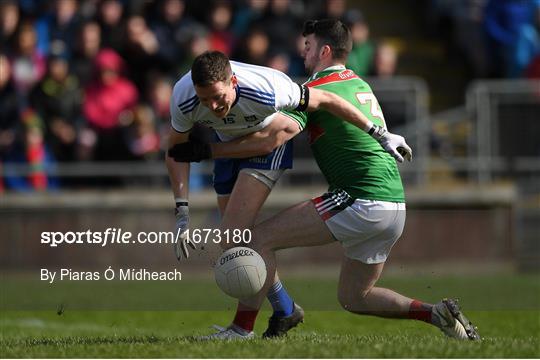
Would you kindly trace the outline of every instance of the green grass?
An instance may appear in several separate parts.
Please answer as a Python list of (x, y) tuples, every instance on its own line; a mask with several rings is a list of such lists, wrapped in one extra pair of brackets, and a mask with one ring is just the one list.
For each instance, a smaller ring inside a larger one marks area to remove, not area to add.
[[(458, 295), (467, 314), (479, 328), (484, 341), (476, 343), (457, 341), (445, 338), (436, 328), (417, 321), (380, 319), (374, 317), (358, 316), (337, 309), (335, 297), (335, 281), (315, 279), (291, 279), (285, 282), (293, 296), (307, 309), (305, 323), (292, 331), (286, 339), (269, 341), (259, 339), (242, 343), (198, 342), (192, 337), (210, 333), (210, 324), (226, 325), (231, 319), (232, 313), (226, 309), (234, 304), (219, 295), (209, 280), (191, 284), (146, 283), (151, 289), (143, 292), (145, 283), (136, 283), (135, 289), (127, 287), (107, 296), (112, 308), (106, 311), (99, 306), (92, 310), (88, 303), (81, 302), (81, 295), (67, 285), (52, 292), (54, 302), (61, 298), (65, 303), (65, 313), (57, 315), (56, 306), (46, 309), (47, 301), (37, 302), (41, 310), (30, 310), (28, 300), (17, 309), (12, 297), (17, 287), (8, 278), (2, 281), (2, 300), (0, 324), (0, 357), (130, 357), (231, 358), (254, 357), (270, 358), (279, 357), (404, 357), (515, 358), (540, 357), (540, 297), (538, 277), (527, 276), (477, 277), (452, 278), (434, 277), (385, 279), (381, 284), (433, 302), (443, 295)], [(123, 294), (122, 300), (136, 293), (141, 300), (129, 304), (130, 311), (119, 308), (113, 297)], [(259, 334), (263, 332), (269, 312), (260, 313), (255, 331)], [(169, 310), (170, 303), (187, 297), (191, 300), (181, 304), (182, 311)], [(208, 298), (226, 304), (224, 310), (209, 308)], [(38, 290), (27, 286), (21, 286), (29, 298), (40, 294)], [(183, 296), (173, 295), (173, 301), (163, 298), (166, 293), (181, 288)], [(142, 309), (163, 299), (168, 306)], [(196, 303), (198, 298), (200, 304), (191, 311), (184, 307)], [(95, 292), (101, 283), (93, 283)], [(10, 289), (11, 296), (6, 294), (5, 289)], [(108, 290), (107, 284), (101, 284)], [(132, 310), (138, 306), (141, 310)]]

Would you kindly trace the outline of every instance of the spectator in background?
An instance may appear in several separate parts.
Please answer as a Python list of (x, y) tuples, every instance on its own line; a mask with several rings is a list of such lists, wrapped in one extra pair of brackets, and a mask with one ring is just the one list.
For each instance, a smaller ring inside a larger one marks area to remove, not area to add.
[(156, 129), (156, 123), (155, 115), (150, 106), (142, 104), (138, 104), (133, 110), (133, 121), (129, 129), (128, 145), (132, 158), (138, 160), (154, 160), (158, 159), (160, 148), (160, 137)]
[(87, 86), (92, 81), (94, 73), (94, 60), (101, 48), (101, 30), (99, 24), (94, 21), (89, 21), (84, 23), (83, 23), (78, 33), (78, 39), (71, 62), (72, 70), (75, 75), (79, 80), (82, 87)]
[(258, 65), (265, 65), (267, 61), (270, 42), (269, 38), (266, 32), (259, 27), (255, 26), (248, 31), (246, 37), (241, 40), (232, 58), (237, 61)]
[(286, 50), (289, 54), (296, 52), (296, 44), (297, 34), (300, 34), (302, 25), (301, 21), (292, 10), (290, 0), (271, 0), (270, 6), (261, 22), (264, 30), (268, 35), (270, 39), (270, 48), (280, 47)]
[[(54, 11), (39, 18), (35, 25), (38, 36), (37, 46), (40, 52), (44, 54), (49, 54), (51, 46), (56, 40), (66, 44), (70, 47), (74, 45), (78, 28), (80, 24), (80, 18), (77, 13), (78, 5), (77, 0), (54, 0)], [(68, 47), (68, 55), (71, 55), (72, 49)]]
[(398, 55), (397, 50), (391, 44), (386, 42), (383, 42), (378, 45), (376, 50), (373, 71), (372, 75), (383, 78), (387, 78), (391, 77), (395, 75), (397, 69)]
[(35, 30), (33, 26), (30, 22), (25, 22), (21, 24), (16, 37), (16, 47), (11, 59), (12, 75), (17, 92), (21, 96), (20, 100), (24, 102), (29, 92), (37, 82), (41, 80), (46, 71), (46, 58), (37, 48), (37, 39)]
[(39, 13), (41, 9), (46, 2), (41, 0), (17, 0), (17, 2), (23, 18), (28, 19), (36, 19), (39, 15)]
[(20, 21), (20, 14), (19, 9), (15, 1), (5, 0), (0, 3), (0, 49), (6, 53), (13, 49), (15, 45), (16, 31)]
[(205, 28), (201, 26), (197, 31), (194, 31), (189, 41), (187, 49), (188, 51), (187, 55), (183, 61), (178, 68), (177, 76), (173, 77), (176, 79), (180, 78), (182, 76), (190, 70), (194, 59), (199, 55), (206, 51), (210, 50), (210, 43), (207, 32)]
[(270, 51), (267, 62), (263, 65), (275, 69), (287, 74), (290, 74), (289, 70), (290, 66), (290, 59), (288, 54), (286, 51), (279, 49), (274, 50)]
[(147, 99), (156, 117), (157, 126), (159, 129), (163, 128), (168, 131), (170, 115), (170, 98), (172, 94), (172, 82), (166, 76), (153, 76), (148, 87)]
[(149, 85), (147, 93), (147, 101), (153, 112), (155, 119), (155, 126), (160, 139), (160, 149), (165, 152), (167, 149), (167, 139), (170, 123), (170, 98), (172, 94), (173, 86), (173, 82), (168, 78), (164, 76), (154, 76)]
[(345, 15), (346, 7), (346, 0), (325, 0), (323, 12), (316, 18), (319, 19), (343, 19)]
[(127, 75), (136, 85), (141, 92), (145, 87), (146, 81), (146, 77), (151, 71), (159, 67), (158, 58), (158, 53), (160, 46), (155, 35), (147, 25), (146, 21), (142, 16), (136, 15), (128, 18), (126, 25), (126, 37), (122, 54), (124, 59), (128, 59), (127, 65), (129, 70)]
[(6, 55), (0, 52), (0, 160), (3, 161), (6, 155), (12, 148), (15, 140), (17, 128), (20, 122), (19, 109), (19, 105), (13, 82), (11, 79), (11, 67), (8, 59)]
[(454, 5), (451, 11), (453, 23), (452, 30), (452, 40), (458, 48), (457, 56), (460, 62), (465, 59), (473, 77), (487, 77), (489, 74), (489, 66), (486, 51), (486, 38), (483, 29), (484, 13), (487, 0), (466, 0)]
[(235, 43), (235, 39), (234, 35), (230, 29), (232, 18), (232, 11), (231, 4), (227, 1), (217, 1), (210, 11), (209, 22), (209, 26), (210, 30), (209, 37), (210, 48), (224, 53), (228, 56), (230, 56), (234, 48)]
[(20, 130), (14, 145), (6, 155), (4, 165), (7, 170), (12, 163), (17, 165), (24, 164), (29, 165), (30, 174), (20, 174), (10, 175), (5, 177), (5, 184), (7, 188), (19, 191), (29, 191), (33, 190), (40, 191), (57, 188), (57, 180), (47, 177), (46, 169), (54, 164), (54, 160), (47, 148), (44, 141), (43, 130), (43, 125), (38, 115), (32, 109), (28, 108), (21, 113)]
[(119, 0), (102, 0), (99, 6), (98, 19), (101, 28), (102, 48), (112, 48), (118, 50), (122, 49), (124, 37), (123, 33), (124, 29), (123, 17), (124, 13), (124, 4)]
[(540, 6), (539, 0), (490, 0), (487, 5), (485, 11), (485, 28), (488, 36), (490, 56), (494, 76), (516, 77), (523, 75), (524, 69), (532, 59), (539, 46), (538, 41), (538, 35), (534, 26), (535, 17), (537, 17)]
[(87, 21), (92, 20), (97, 18), (100, 0), (79, 0), (78, 13), (81, 18), (83, 21)]
[(366, 76), (373, 69), (375, 52), (375, 45), (369, 38), (369, 28), (362, 13), (358, 10), (348, 10), (344, 17), (344, 22), (349, 28), (351, 32), (353, 43), (352, 51), (350, 52), (346, 66), (360, 76)]
[(242, 38), (248, 35), (250, 29), (262, 19), (267, 9), (270, 0), (246, 0), (233, 15), (232, 28), (231, 26), (232, 31), (236, 38)]
[(86, 87), (83, 105), (83, 113), (92, 131), (97, 135), (93, 138), (98, 142), (92, 144), (92, 135), (88, 132), (84, 133), (83, 145), (94, 147), (94, 158), (99, 161), (124, 160), (129, 158), (125, 141), (123, 126), (130, 121), (131, 111), (137, 103), (138, 93), (134, 84), (122, 75), (125, 67), (123, 60), (113, 49), (102, 49), (95, 58), (96, 80)]
[(293, 78), (296, 77), (307, 77), (308, 75), (305, 69), (304, 60), (302, 56), (303, 51), (305, 47), (305, 38), (299, 33), (296, 39), (296, 47), (295, 51), (288, 53), (289, 57), (289, 70), (288, 75)]
[[(395, 75), (397, 68), (398, 54), (396, 48), (387, 42), (381, 42), (377, 47), (375, 54), (374, 64), (370, 75), (382, 78), (389, 78)], [(384, 111), (384, 115), (386, 123), (393, 128), (394, 127), (405, 125), (407, 119), (402, 106), (399, 102), (389, 100), (389, 99), (380, 98), (379, 101), (380, 106)]]
[(69, 66), (66, 49), (59, 48), (57, 42), (51, 49), (51, 54), (49, 55), (47, 72), (44, 78), (33, 90), (30, 95), (30, 105), (43, 121), (46, 141), (56, 160), (61, 161), (76, 161), (78, 124), (81, 113), (81, 92), (77, 78), (69, 73)]
[(172, 76), (177, 76), (178, 64), (182, 62), (186, 56), (186, 49), (193, 30), (197, 24), (192, 18), (184, 16), (185, 8), (184, 0), (163, 0), (159, 5), (157, 20), (150, 26), (154, 33), (160, 46), (158, 51), (158, 55), (164, 71)]

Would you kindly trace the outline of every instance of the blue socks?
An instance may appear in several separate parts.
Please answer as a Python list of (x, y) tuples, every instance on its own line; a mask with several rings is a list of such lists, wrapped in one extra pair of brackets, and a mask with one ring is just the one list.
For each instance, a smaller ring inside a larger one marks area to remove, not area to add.
[(267, 298), (270, 302), (274, 312), (272, 316), (279, 317), (285, 317), (291, 315), (293, 311), (294, 305), (293, 301), (285, 289), (280, 281), (277, 281), (269, 290), (267, 294)]

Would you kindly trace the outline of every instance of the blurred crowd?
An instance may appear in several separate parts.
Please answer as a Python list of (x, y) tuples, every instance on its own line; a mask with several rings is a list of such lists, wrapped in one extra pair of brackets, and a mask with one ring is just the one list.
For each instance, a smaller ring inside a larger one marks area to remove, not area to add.
[(471, 70), (472, 76), (476, 78), (519, 78), (523, 77), (534, 78), (540, 78), (540, 0), (431, 0), (429, 20), (438, 33), (445, 38), (452, 53), (457, 54), (465, 61)]
[[(303, 47), (302, 24), (307, 19), (340, 18), (351, 28), (354, 45), (347, 65), (358, 74), (385, 77), (392, 76), (396, 72), (398, 53), (390, 43), (377, 43), (371, 39), (368, 24), (360, 10), (348, 8), (345, 0), (63, 0), (51, 1), (29, 0), (0, 0), (0, 174), (7, 164), (28, 164), (32, 172), (27, 176), (5, 175), (0, 178), (0, 189), (45, 189), (55, 185), (46, 175), (46, 167), (59, 162), (152, 160), (162, 158), (169, 124), (169, 100), (175, 81), (188, 71), (194, 58), (206, 50), (214, 49), (224, 52), (234, 60), (273, 67), (295, 78), (306, 77), (300, 51)], [(477, 75), (518, 76), (527, 71), (539, 72), (538, 7), (540, 0), (430, 0), (436, 27), (452, 23), (452, 44), (464, 49), (468, 60), (477, 71)], [(476, 36), (471, 31), (477, 27), (486, 28), (489, 37)]]
[[(192, 61), (198, 54), (210, 49), (220, 50), (235, 60), (276, 68), (294, 77), (306, 77), (300, 51), (303, 41), (301, 33), (303, 21), (312, 18), (341, 18), (351, 23), (358, 43), (366, 43), (351, 54), (351, 65), (362, 75), (374, 72), (375, 46), (367, 40), (368, 30), (360, 11), (347, 11), (345, 0), (238, 0), (234, 1), (148, 0), (62, 0), (50, 1), (28, 0), (0, 0), (0, 158), (3, 164), (31, 164), (31, 174), (27, 176), (4, 175), (0, 188), (25, 189), (42, 189), (53, 186), (53, 181), (46, 176), (46, 167), (58, 162), (91, 161), (120, 161), (158, 159), (163, 156), (165, 136), (169, 126), (169, 100), (174, 82), (190, 69)], [(390, 73), (395, 69), (395, 56), (389, 55)]]

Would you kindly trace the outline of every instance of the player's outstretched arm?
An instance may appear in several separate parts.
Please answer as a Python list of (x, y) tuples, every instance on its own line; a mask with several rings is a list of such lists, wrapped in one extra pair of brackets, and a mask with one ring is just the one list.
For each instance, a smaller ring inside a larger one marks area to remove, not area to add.
[(310, 88), (309, 103), (308, 101), (307, 111), (314, 111), (321, 108), (351, 123), (361, 129), (365, 131), (379, 142), (383, 148), (395, 158), (398, 162), (403, 162), (405, 157), (410, 162), (412, 158), (412, 150), (403, 137), (399, 135), (390, 133), (383, 127), (376, 125), (371, 121), (357, 108), (341, 97), (333, 93), (314, 88)]
[[(175, 255), (179, 261), (182, 257), (189, 258), (188, 244), (193, 250), (196, 246), (190, 240), (188, 236), (189, 222), (189, 209), (188, 205), (190, 164), (177, 162), (166, 153), (165, 160), (168, 171), (170, 181), (175, 200), (175, 239), (177, 234), (180, 234), (177, 242), (175, 245)], [(168, 147), (170, 148), (177, 144), (186, 143), (188, 140), (189, 133), (178, 133), (171, 127), (169, 133)]]
[(276, 113), (271, 123), (263, 129), (259, 131), (228, 142), (214, 143), (203, 143), (195, 141), (191, 141), (175, 145), (169, 151), (169, 156), (173, 157), (175, 161), (186, 162), (199, 161), (212, 158), (244, 158), (268, 154), (299, 133), (301, 129), (298, 123), (290, 118), (280, 113)]

